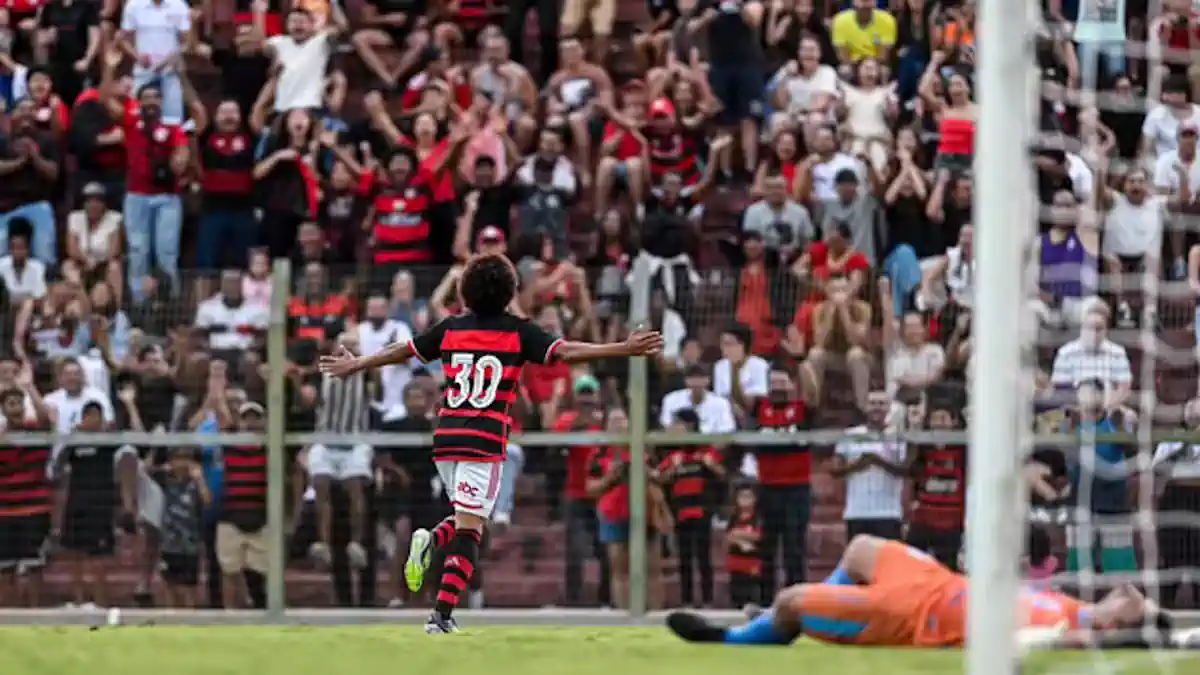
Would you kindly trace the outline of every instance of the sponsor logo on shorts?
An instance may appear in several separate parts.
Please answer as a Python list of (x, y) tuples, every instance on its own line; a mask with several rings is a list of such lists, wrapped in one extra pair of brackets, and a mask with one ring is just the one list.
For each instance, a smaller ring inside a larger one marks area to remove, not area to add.
[(459, 483), (456, 490), (460, 493), (473, 498), (478, 497), (480, 490), (479, 488), (475, 487), (464, 481)]

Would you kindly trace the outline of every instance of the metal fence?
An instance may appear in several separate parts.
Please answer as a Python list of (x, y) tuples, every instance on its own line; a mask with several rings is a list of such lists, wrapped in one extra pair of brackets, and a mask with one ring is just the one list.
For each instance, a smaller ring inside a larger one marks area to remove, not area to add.
[[(224, 433), (120, 433), (120, 442), (137, 446), (228, 446), (262, 442), (269, 450), (268, 524), (269, 570), (266, 579), (266, 615), (252, 615), (269, 621), (302, 620), (289, 613), (288, 596), (290, 533), (300, 513), (289, 512), (289, 481), (294, 471), (294, 449), (318, 443), (347, 445), (361, 442), (377, 447), (406, 448), (428, 447), (432, 443), (429, 435), (371, 432), (352, 436), (295, 432), (289, 428), (287, 366), (289, 362), (289, 338), (296, 325), (289, 318), (289, 307), (296, 285), (289, 264), (281, 261), (274, 266), (270, 316), (265, 345), (267, 430), (264, 434)], [(647, 359), (630, 359), (624, 394), (629, 414), (628, 432), (533, 432), (513, 434), (512, 441), (530, 455), (571, 447), (628, 446), (633, 467), (655, 456), (655, 448), (765, 446), (829, 446), (852, 438), (841, 427), (786, 434), (764, 434), (750, 430), (727, 434), (682, 434), (656, 429), (656, 420), (651, 418), (653, 384)], [(649, 536), (646, 474), (631, 471), (628, 553), (628, 596), (613, 603), (627, 609), (619, 616), (642, 617), (650, 610), (677, 602), (663, 597), (661, 572), (669, 567), (661, 558), (662, 538)], [(673, 298), (675, 306), (689, 306), (693, 325), (716, 327), (739, 317), (736, 275), (701, 277), (699, 289)], [(839, 504), (838, 488), (819, 464), (814, 468), (813, 486), (817, 503), (830, 507), (815, 522), (807, 548), (818, 557), (835, 557), (844, 536), (834, 504)], [(652, 295), (663, 290), (662, 279), (652, 280), (653, 263), (641, 258), (628, 273), (627, 325), (644, 325), (650, 321)], [(1134, 434), (1100, 434), (1093, 440), (1135, 443), (1140, 446), (1134, 461), (1142, 469), (1148, 468), (1154, 442), (1175, 439), (1193, 442), (1200, 438), (1197, 433), (1161, 426)], [(527, 528), (533, 535), (508, 541), (503, 553), (541, 564), (536, 553), (521, 550), (546, 537), (572, 537), (571, 520), (561, 529), (541, 520)], [(17, 444), (113, 443), (111, 434), (8, 434), (9, 442)], [(901, 430), (887, 434), (889, 439), (921, 443), (967, 443), (968, 433)], [(1034, 441), (1078, 450), (1081, 441), (1075, 433), (1043, 433)], [(545, 510), (559, 509), (540, 484), (525, 490), (526, 499), (543, 500)], [(41, 620), (58, 615), (15, 613), (5, 617)], [(707, 553), (719, 558), (721, 534), (716, 533)], [(571, 542), (557, 542), (551, 547), (557, 556)], [(783, 330), (790, 318), (783, 322), (766, 318), (775, 329)], [(795, 304), (798, 292), (793, 288), (783, 302)], [(545, 604), (558, 604), (562, 596), (550, 593)], [(439, 272), (429, 272), (421, 285), (441, 276)], [(170, 620), (187, 620), (184, 615), (162, 614)], [(538, 579), (559, 573), (556, 564)], [(772, 313), (755, 310), (756, 317), (771, 317)], [(513, 521), (520, 526), (519, 512)], [(482, 565), (486, 576), (489, 561)]]

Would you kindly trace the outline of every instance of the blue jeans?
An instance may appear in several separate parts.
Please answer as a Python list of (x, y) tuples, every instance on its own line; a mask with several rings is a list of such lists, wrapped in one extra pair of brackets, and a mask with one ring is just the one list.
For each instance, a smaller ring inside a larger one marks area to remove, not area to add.
[(139, 302), (145, 299), (141, 280), (151, 273), (151, 255), (153, 251), (154, 262), (171, 280), (173, 293), (179, 291), (179, 279), (178, 264), (183, 213), (181, 200), (178, 194), (148, 195), (129, 193), (125, 197), (124, 210), (126, 241), (128, 252), (128, 269), (129, 287), (135, 300)]
[(249, 249), (258, 244), (258, 227), (251, 208), (239, 209), (217, 210), (206, 211), (201, 217), (196, 239), (196, 267), (207, 270), (219, 269), (225, 266), (244, 268), (247, 263)]
[(180, 124), (184, 118), (183, 90), (178, 75), (172, 72), (158, 73), (138, 67), (134, 69), (133, 80), (133, 90), (135, 94), (144, 86), (148, 84), (155, 84), (159, 87), (162, 98), (162, 121), (171, 124)]
[(501, 475), (501, 482), (497, 496), (494, 512), (511, 515), (515, 504), (515, 485), (523, 470), (525, 460), (522, 448), (515, 444), (510, 443), (507, 447), (507, 455)]
[(912, 246), (905, 244), (901, 244), (892, 251), (884, 261), (883, 267), (886, 274), (891, 281), (896, 316), (903, 315), (908, 297), (920, 284), (922, 279), (922, 273), (920, 263)]
[(53, 270), (57, 260), (55, 215), (51, 205), (47, 200), (26, 204), (6, 213), (0, 214), (0, 256), (8, 253), (9, 224), (13, 218), (23, 218), (29, 221), (32, 226), (32, 240), (30, 244), (32, 257), (44, 263), (49, 270)]
[(1125, 73), (1125, 46), (1123, 42), (1116, 41), (1080, 42), (1077, 49), (1077, 57), (1079, 62), (1081, 81), (1084, 86), (1096, 87), (1100, 69), (1099, 65), (1102, 59), (1105, 63), (1106, 71), (1109, 77)]

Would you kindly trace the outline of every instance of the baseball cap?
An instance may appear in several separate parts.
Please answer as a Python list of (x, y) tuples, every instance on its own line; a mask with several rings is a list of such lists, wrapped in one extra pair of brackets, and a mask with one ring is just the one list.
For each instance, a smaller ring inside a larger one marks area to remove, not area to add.
[(249, 413), (253, 413), (259, 415), (265, 415), (265, 411), (262, 405), (252, 401), (248, 401), (242, 404), (238, 409), (239, 415), (245, 415)]
[(94, 197), (97, 198), (105, 198), (107, 191), (103, 184), (97, 181), (93, 181), (86, 184), (83, 188), (81, 193), (84, 198)]
[(576, 378), (574, 382), (573, 389), (574, 393), (579, 393), (588, 392), (595, 393), (600, 390), (600, 383), (597, 378), (589, 374), (584, 374)]
[(503, 230), (498, 227), (493, 225), (489, 225), (481, 230), (478, 235), (477, 242), (503, 243), (506, 241), (506, 236)]
[(665, 98), (659, 98), (652, 102), (649, 108), (649, 117), (666, 117), (675, 118), (675, 108), (669, 99)]

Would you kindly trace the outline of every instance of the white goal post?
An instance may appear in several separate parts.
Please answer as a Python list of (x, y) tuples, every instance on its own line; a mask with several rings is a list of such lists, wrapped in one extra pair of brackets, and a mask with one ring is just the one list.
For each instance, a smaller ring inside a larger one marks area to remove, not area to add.
[(1028, 0), (980, 0), (978, 7), (978, 39), (981, 49), (977, 72), (979, 117), (976, 137), (974, 221), (977, 272), (973, 340), (975, 372), (971, 380), (970, 403), (973, 408), (970, 433), (969, 491), (967, 565), (970, 570), (966, 670), (969, 675), (1014, 675), (1019, 655), (1014, 638), (1017, 627), (1016, 607), (1020, 581), (1018, 552), (1023, 548), (1025, 500), (1020, 471), (1022, 431), (1027, 405), (1020, 316), (1025, 305), (1023, 259), (1036, 216), (1030, 145), (1033, 137), (1035, 91), (1032, 80), (1032, 33), (1027, 9), (1036, 4)]

